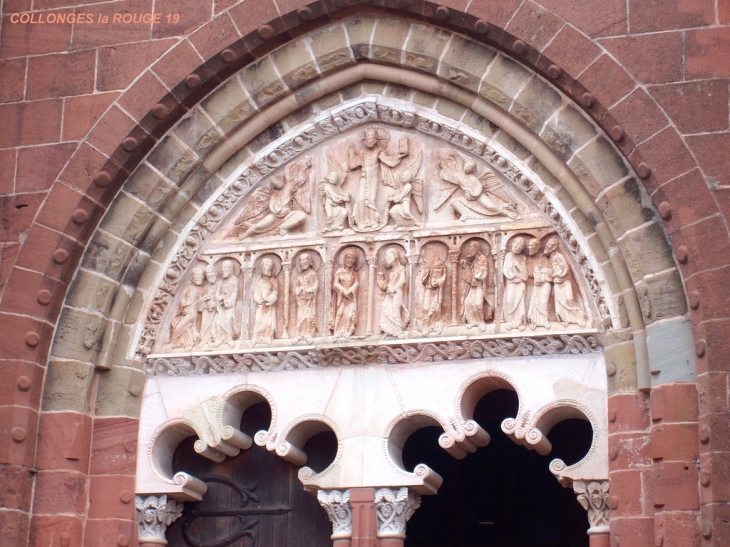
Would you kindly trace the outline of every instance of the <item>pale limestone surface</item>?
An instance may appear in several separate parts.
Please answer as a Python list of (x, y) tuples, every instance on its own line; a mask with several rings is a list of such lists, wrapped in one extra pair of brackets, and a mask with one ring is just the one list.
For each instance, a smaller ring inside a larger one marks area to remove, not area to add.
[[(608, 476), (605, 366), (602, 353), (593, 355), (528, 357), (398, 365), (370, 365), (273, 372), (201, 375), (194, 378), (183, 376), (155, 376), (148, 379), (143, 402), (137, 474), (137, 493), (165, 493), (178, 500), (200, 499), (190, 487), (195, 481), (174, 480), (170, 466), (174, 449), (184, 436), (199, 435), (195, 448), (205, 456), (219, 461), (250, 443), (235, 431), (245, 409), (255, 402), (266, 401), (272, 409), (272, 422), (269, 428), (256, 434), (255, 442), (300, 466), (306, 464), (306, 455), (300, 450), (310, 436), (328, 427), (336, 434), (340, 448), (333, 463), (319, 474), (303, 467), (298, 474), (306, 489), (345, 489), (355, 487), (409, 487), (416, 492), (433, 495), (441, 484), (441, 478), (423, 465), (410, 472), (403, 468), (400, 456), (403, 444), (414, 429), (435, 424), (445, 429), (439, 444), (458, 458), (489, 443), (489, 436), (470, 420), (477, 401), (490, 390), (504, 388), (515, 390), (519, 398), (518, 427), (510, 429), (509, 418), (502, 426), (517, 443), (546, 454), (551, 450), (542, 440), (556, 422), (575, 417), (588, 420), (593, 428), (593, 442), (585, 458), (570, 467), (555, 459), (549, 467), (566, 486), (574, 480), (603, 480)], [(214, 447), (201, 440), (218, 439)], [(192, 380), (196, 389), (188, 389)]]

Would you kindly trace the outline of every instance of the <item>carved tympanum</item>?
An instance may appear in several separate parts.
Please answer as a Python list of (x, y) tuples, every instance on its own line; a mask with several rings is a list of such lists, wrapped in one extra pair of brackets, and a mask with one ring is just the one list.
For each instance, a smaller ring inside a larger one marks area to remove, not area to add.
[[(607, 313), (605, 304), (594, 310), (587, 306), (587, 295), (600, 290), (589, 266), (571, 238), (569, 245), (560, 240), (569, 234), (543, 202), (540, 193), (528, 179), (486, 145), (456, 133), (422, 117), (366, 104), (343, 111), (258, 159), (244, 171), (185, 240), (185, 245), (199, 245), (173, 261), (152, 305), (139, 348), (143, 354), (256, 351), (285, 346), (376, 342), (383, 339), (415, 339), (438, 336), (496, 338), (529, 328), (536, 333), (597, 329), (597, 313)], [(589, 287), (583, 290), (576, 272), (589, 276)], [(195, 244), (206, 233), (212, 233), (205, 244)], [(447, 135), (460, 150), (443, 142)], [(247, 196), (243, 188), (256, 184)]]

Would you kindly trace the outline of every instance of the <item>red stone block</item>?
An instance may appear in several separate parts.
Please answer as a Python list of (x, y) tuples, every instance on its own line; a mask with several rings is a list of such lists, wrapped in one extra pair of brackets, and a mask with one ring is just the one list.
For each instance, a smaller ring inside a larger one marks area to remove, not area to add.
[(27, 539), (30, 517), (27, 513), (13, 510), (0, 511), (0, 539), (3, 543), (3, 547), (27, 547)]
[[(12, 314), (1, 312), (0, 317), (0, 345), (3, 349), (3, 359), (21, 359), (34, 362), (41, 356), (43, 361), (53, 339), (53, 327), (48, 323), (32, 317)], [(26, 343), (26, 339), (32, 342), (34, 338), (40, 340), (37, 346), (31, 346)]]
[(42, 192), (27, 194), (3, 196), (0, 200), (0, 218), (3, 228), (3, 239), (6, 241), (15, 241), (29, 228), (46, 195)]
[(94, 79), (96, 59), (96, 52), (91, 50), (63, 54), (34, 57), (29, 60), (27, 84), (27, 99), (32, 100), (85, 94), (94, 92)]
[(16, 509), (24, 511), (30, 511), (33, 486), (33, 476), (28, 467), (16, 465), (0, 466), (0, 507), (7, 509)]
[(221, 14), (194, 33), (188, 38), (203, 59), (207, 60), (240, 38), (240, 36), (227, 12)]
[(89, 518), (111, 518), (134, 519), (134, 475), (95, 475), (90, 478), (89, 503)]
[[(82, 518), (78, 517), (63, 515), (57, 516), (34, 516), (31, 521), (30, 536), (29, 547), (69, 547), (77, 545), (81, 545), (83, 534), (83, 522)], [(112, 546), (115, 544), (108, 544)]]
[(169, 52), (159, 61), (153, 65), (152, 69), (169, 88), (173, 88), (179, 84), (192, 72), (203, 63), (203, 59), (193, 47), (188, 40), (183, 40)]
[(1, 359), (0, 364), (0, 378), (5, 379), (0, 384), (0, 400), (8, 404), (26, 406), (38, 409), (43, 386), (44, 368), (40, 365), (35, 363)]
[(715, 20), (715, 0), (693, 0), (689, 2), (682, 0), (664, 0), (660, 2), (633, 1), (628, 3), (629, 9), (629, 23), (631, 33), (638, 34), (675, 29), (683, 29), (713, 24)]
[(587, 88), (605, 108), (609, 108), (631, 92), (636, 87), (636, 82), (617, 64), (608, 55), (603, 55), (598, 59), (583, 72), (578, 79), (581, 84)]
[[(228, 9), (238, 3), (236, 0), (214, 0), (214, 14), (219, 14), (219, 13)], [(280, 7), (285, 14), (286, 12), (281, 6), (282, 1), (276, 2)], [(300, 4), (300, 0), (293, 0), (296, 5)]]
[(99, 474), (135, 474), (137, 441), (139, 424), (138, 420), (129, 418), (114, 418), (95, 418), (93, 425), (90, 473), (94, 475)]
[(34, 498), (34, 514), (47, 514), (51, 515), (61, 513), (84, 515), (86, 511), (87, 498), (86, 475), (72, 471), (54, 471), (39, 471), (36, 480), (36, 488)]
[(548, 57), (571, 76), (576, 79), (601, 53), (601, 49), (594, 42), (590, 40), (570, 26), (565, 25), (544, 51), (543, 54)]
[(6, 149), (4, 150), (0, 150), (0, 196), (14, 192), (16, 167), (17, 151), (14, 149)]
[(618, 504), (615, 509), (611, 511), (611, 518), (613, 521), (614, 516), (640, 516), (644, 514), (644, 510), (642, 502), (642, 473), (637, 470), (623, 470), (621, 471), (611, 471), (610, 476), (609, 493), (612, 498), (614, 497), (618, 500)]
[(684, 134), (727, 130), (728, 126), (728, 87), (727, 82), (719, 80), (699, 80), (691, 82), (650, 86), (650, 93), (678, 127), (679, 131)]
[(16, 186), (16, 192), (34, 192), (50, 189), (61, 170), (76, 149), (76, 143), (66, 143), (38, 147), (24, 148), (19, 149), (18, 158), (18, 168)]
[(123, 94), (119, 100), (120, 106), (139, 121), (167, 94), (167, 90), (151, 72), (146, 72)]
[[(666, 33), (652, 34), (637, 36), (609, 38), (600, 40), (601, 45), (614, 55), (618, 62), (627, 69), (629, 73), (641, 83), (659, 83), (679, 81), (683, 79), (683, 68), (682, 64), (683, 56), (682, 32), (667, 32)], [(661, 62), (649, 62), (650, 59), (661, 59)]]
[(598, 4), (591, 4), (589, 10), (584, 0), (541, 0), (540, 4), (574, 25), (581, 31), (592, 37), (603, 36), (610, 36), (626, 33), (626, 8), (624, 0), (607, 0)]
[(113, 106), (103, 117), (91, 132), (87, 141), (106, 154), (110, 156), (112, 155), (135, 126), (135, 121), (117, 107)]
[(84, 138), (93, 126), (102, 116), (114, 100), (118, 97), (119, 93), (101, 93), (99, 94), (67, 98), (65, 102), (64, 118), (62, 134), (63, 140), (80, 140)]
[[(156, 0), (155, 5), (155, 11), (162, 14), (164, 19), (164, 23), (153, 27), (152, 38), (160, 38), (174, 36), (183, 36), (192, 32), (209, 21), (212, 10), (213, 0)], [(175, 23), (174, 14), (179, 15), (178, 23)], [(169, 14), (172, 18), (169, 22), (167, 18)]]
[(682, 245), (688, 248), (688, 261), (682, 268), (683, 272), (688, 273), (720, 267), (726, 264), (730, 251), (730, 241), (725, 230), (725, 225), (722, 218), (716, 215), (685, 226), (676, 232), (671, 238), (672, 243), (675, 249)]
[(7, 312), (21, 314), (30, 314), (38, 318), (48, 318), (50, 322), (55, 322), (54, 315), (60, 311), (61, 302), (53, 302), (53, 305), (43, 305), (38, 300), (39, 291), (49, 291), (51, 295), (61, 294), (61, 301), (67, 287), (56, 279), (45, 276), (37, 272), (14, 268), (7, 284), (8, 289), (2, 300), (2, 309)]
[(239, 3), (230, 9), (228, 13), (242, 36), (254, 31), (263, 25), (279, 17), (278, 5), (282, 15), (307, 3), (302, 1), (295, 1), (282, 4), (278, 1), (276, 6), (270, 2), (257, 2), (249, 6), (244, 3)]
[(720, 28), (691, 30), (686, 32), (685, 39), (685, 57), (686, 79), (724, 77), (730, 76), (730, 30), (729, 26)]
[[(727, 318), (730, 308), (730, 267), (724, 267), (713, 270), (700, 272), (687, 279), (685, 283), (687, 294), (698, 292), (700, 305), (697, 313), (703, 320)], [(727, 355), (724, 355), (725, 365), (722, 365), (723, 361), (716, 361), (717, 370), (727, 369)], [(712, 366), (707, 370), (713, 370)]]
[(528, 1), (520, 7), (506, 28), (506, 30), (516, 37), (521, 39), (531, 46), (541, 51), (565, 24), (563, 20), (531, 1)]
[(655, 516), (657, 539), (661, 533), (662, 543), (662, 547), (700, 547), (702, 543), (700, 531), (698, 515), (690, 511), (674, 511), (670, 512), (660, 512)]
[(609, 459), (610, 470), (629, 469), (641, 469), (651, 467), (651, 462), (652, 454), (650, 437), (648, 433), (620, 433), (609, 435), (609, 452), (611, 455)]
[(76, 412), (42, 412), (40, 421), (37, 468), (45, 470), (71, 470), (86, 473), (88, 469), (91, 437), (91, 427), (92, 421), (90, 417)]
[(725, 186), (730, 185), (730, 137), (730, 133), (724, 133), (720, 134), (712, 134), (687, 136), (686, 141), (696, 158), (703, 171), (707, 176), (711, 185), (716, 186), (720, 185)]
[[(711, 451), (723, 453), (730, 452), (730, 419), (726, 413), (721, 414), (710, 414), (702, 417), (699, 422), (700, 430), (701, 451)], [(707, 434), (707, 443), (703, 443), (704, 434)]]
[(94, 185), (92, 181), (107, 161), (109, 158), (84, 142), (59, 176), (60, 180), (66, 183), (70, 186), (78, 189), (94, 200), (97, 200), (105, 190)]
[(640, 432), (646, 431), (650, 425), (648, 410), (649, 408), (647, 396), (643, 393), (621, 393), (613, 395), (608, 398), (608, 406), (609, 428), (610, 433), (631, 431)]
[(642, 143), (638, 148), (645, 161), (652, 169), (654, 175), (660, 184), (675, 178), (689, 171), (695, 167), (695, 163), (688, 150), (673, 128), (668, 128)]
[(107, 0), (34, 0), (34, 8), (37, 10), (79, 5), (83, 5), (99, 3), (106, 1)]
[(3, 121), (3, 129), (0, 133), (0, 148), (15, 146), (31, 145), (49, 143), (58, 141), (60, 137), (62, 101), (58, 99), (0, 105), (0, 117)]
[(613, 544), (623, 547), (656, 547), (654, 532), (654, 517), (644, 517), (642, 518), (621, 518), (611, 519), (611, 538), (619, 541)]
[(90, 214), (95, 206), (94, 202), (78, 191), (59, 181), (54, 186), (48, 196), (36, 220), (40, 224), (62, 232), (71, 237), (77, 237), (84, 228), (84, 224), (76, 224), (70, 219), (76, 209), (82, 209)]
[[(63, 279), (68, 267), (74, 263), (74, 259), (80, 258), (81, 250), (73, 240), (63, 235), (36, 224), (31, 229), (19, 256), (17, 265), (24, 268), (44, 273), (57, 279)], [(68, 257), (64, 263), (58, 263), (54, 258), (54, 252), (59, 249), (66, 251)]]
[[(729, 375), (724, 371), (722, 372), (706, 372), (698, 375), (698, 399), (700, 414), (702, 416), (709, 414), (726, 414), (730, 408), (728, 403), (729, 391)], [(722, 321), (720, 328), (727, 325), (729, 321)]]
[(0, 246), (0, 291), (2, 291), (6, 283), (21, 247), (19, 243), (7, 243), (3, 246)]
[(14, 13), (18, 13), (31, 10), (32, 4), (32, 0), (4, 0), (2, 7), (2, 12), (6, 14)]
[(135, 547), (137, 544), (137, 535), (136, 522), (129, 520), (110, 519), (104, 520), (88, 519), (86, 523), (83, 547), (102, 547), (123, 545), (125, 540), (129, 540), (129, 547)]
[(174, 45), (176, 41), (171, 39), (151, 40), (136, 43), (100, 48), (97, 70), (97, 89), (101, 91), (112, 90), (122, 90), (132, 83), (136, 77)]
[(652, 458), (656, 460), (663, 459), (666, 461), (680, 461), (682, 462), (694, 460), (698, 457), (699, 453), (698, 424), (694, 423), (676, 423), (674, 424), (666, 424), (656, 425), (652, 427), (651, 438), (651, 450)]
[(671, 208), (671, 218), (664, 222), (670, 235), (682, 227), (717, 213), (717, 206), (711, 195), (703, 176), (697, 168), (662, 185), (652, 196), (654, 203), (658, 204), (665, 201), (669, 203)]
[(722, 24), (730, 24), (730, 0), (717, 0), (717, 7), (719, 23)]
[[(75, 25), (73, 39), (74, 49), (84, 49), (96, 46), (104, 46), (148, 40), (150, 36), (150, 24), (142, 21), (135, 23), (124, 23), (122, 18), (126, 15), (144, 14), (153, 12), (153, 0), (118, 0), (111, 3), (105, 3), (91, 8), (78, 8), (77, 13), (93, 13), (95, 17), (94, 22), (81, 25)], [(105, 16), (109, 18), (106, 23), (100, 21), (99, 16)], [(119, 21), (115, 22), (114, 15), (120, 17)]]
[(669, 121), (653, 100), (642, 88), (635, 90), (625, 98), (611, 108), (610, 112), (634, 144), (639, 144), (668, 125)]
[[(728, 355), (730, 355), (730, 337), (727, 336), (730, 326), (730, 320), (725, 319), (723, 320), (716, 320), (700, 323), (702, 333), (697, 335), (696, 340), (701, 338), (707, 341), (706, 353), (704, 357), (698, 360), (698, 370), (700, 373), (708, 371), (727, 371)], [(722, 392), (730, 396), (730, 390), (724, 388)]]
[(24, 98), (25, 89), (26, 59), (12, 59), (10, 60), (4, 60), (0, 61), (0, 72), (3, 78), (3, 84), (0, 88), (0, 103), (18, 101)]
[(472, 2), (466, 12), (502, 28), (506, 26), (516, 11), (523, 2), (520, 0), (501, 0), (497, 2)]
[[(10, 17), (3, 17), (0, 47), (0, 57), (5, 58), (68, 51), (71, 42), (73, 25), (67, 24), (32, 24), (12, 23)], [(74, 11), (70, 10), (59, 10), (53, 13), (66, 16)]]
[(35, 442), (37, 433), (38, 413), (35, 409), (22, 406), (11, 406), (0, 406), (0, 464), (14, 464), (32, 467), (34, 463), (35, 451)]
[(665, 511), (699, 510), (699, 476), (697, 466), (692, 460), (675, 462), (663, 462), (656, 468), (652, 470), (652, 476), (654, 496), (654, 505)]
[(696, 383), (685, 383), (663, 384), (652, 389), (650, 397), (651, 409), (651, 416), (653, 421), (662, 421), (662, 423), (683, 422), (696, 422), (698, 418), (697, 388)]

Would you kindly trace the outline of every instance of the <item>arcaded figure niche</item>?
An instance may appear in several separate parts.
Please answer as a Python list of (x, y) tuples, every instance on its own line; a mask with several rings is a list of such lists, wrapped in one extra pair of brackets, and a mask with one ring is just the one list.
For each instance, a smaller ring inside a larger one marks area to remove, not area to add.
[(362, 270), (365, 263), (365, 254), (359, 247), (350, 246), (343, 249), (337, 256), (336, 267), (332, 280), (332, 300), (329, 325), (330, 331), (335, 340), (340, 339), (349, 339), (355, 336), (362, 335), (365, 331), (367, 322), (363, 320), (368, 309), (367, 294), (367, 280), (363, 280)]
[(582, 301), (566, 257), (555, 234), (549, 234), (542, 237), (525, 234), (519, 234), (506, 241), (503, 252), (504, 258), (502, 262), (503, 290), (502, 314), (501, 319), (506, 330), (530, 331), (566, 328), (584, 328), (588, 322)]
[(550, 206), (528, 167), (506, 152), (499, 153), (487, 142), (420, 114), (366, 101), (324, 117), (296, 135), (287, 135), (241, 165), (184, 238), (159, 287), (141, 334), (139, 352), (145, 354), (255, 352), (274, 347), (300, 349), (333, 345), (448, 338), (452, 340), (553, 336), (560, 332), (589, 335), (598, 331), (607, 319), (594, 271), (561, 217)]
[(251, 293), (251, 299), (253, 303), (250, 332), (251, 339), (254, 345), (260, 344), (269, 345), (275, 338), (282, 338), (286, 329), (286, 321), (283, 303), (283, 291), (280, 287), (282, 270), (280, 258), (273, 254), (267, 254), (260, 258), (256, 263), (253, 283)]
[(241, 338), (241, 304), (243, 289), (240, 277), (241, 265), (235, 258), (223, 258), (215, 262), (198, 262), (193, 268), (188, 282), (177, 303), (176, 312), (171, 322), (167, 347), (172, 351), (201, 349), (206, 350), (233, 348), (237, 340)]
[(375, 307), (378, 311), (378, 321), (380, 333), (387, 337), (398, 338), (404, 338), (410, 325), (411, 319), (409, 296), (410, 279), (408, 264), (404, 249), (398, 245), (390, 245), (380, 250), (379, 256), (379, 267), (377, 273), (377, 284), (381, 294), (377, 300), (380, 305)]

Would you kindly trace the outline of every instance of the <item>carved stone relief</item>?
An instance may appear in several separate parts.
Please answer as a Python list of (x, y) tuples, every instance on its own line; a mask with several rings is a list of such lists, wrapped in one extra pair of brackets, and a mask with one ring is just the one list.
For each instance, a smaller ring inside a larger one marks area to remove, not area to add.
[[(415, 340), (439, 336), (498, 337), (529, 329), (538, 337), (550, 332), (594, 332), (610, 320), (599, 285), (585, 256), (553, 207), (528, 178), (486, 144), (434, 120), (388, 106), (367, 102), (341, 110), (255, 160), (213, 203), (185, 239), (152, 300), (138, 348), (141, 355), (213, 352), (329, 344), (359, 344), (391, 339)], [(586, 289), (577, 280), (586, 277)]]
[(378, 529), (377, 533), (378, 537), (384, 537), (405, 538), (406, 523), (420, 506), (421, 500), (420, 495), (410, 491), (407, 487), (403, 487), (397, 490), (390, 488), (384, 488), (378, 489), (375, 493), (375, 505)]
[(331, 536), (333, 540), (344, 538), (350, 538), (352, 535), (352, 507), (350, 503), (350, 490), (343, 491), (335, 490), (328, 491), (322, 490), (317, 490), (317, 500), (327, 513), (333, 527), (333, 532)]
[(579, 502), (583, 508), (587, 511), (590, 526), (589, 533), (593, 532), (608, 532), (609, 522), (609, 508), (608, 504), (609, 490), (609, 481), (573, 481), (573, 488)]
[(167, 527), (181, 516), (184, 505), (183, 503), (168, 499), (166, 495), (160, 496), (148, 496), (144, 498), (136, 496), (135, 508), (137, 517), (138, 531), (138, 535), (140, 542), (159, 543), (163, 545), (167, 544), (165, 537)]

